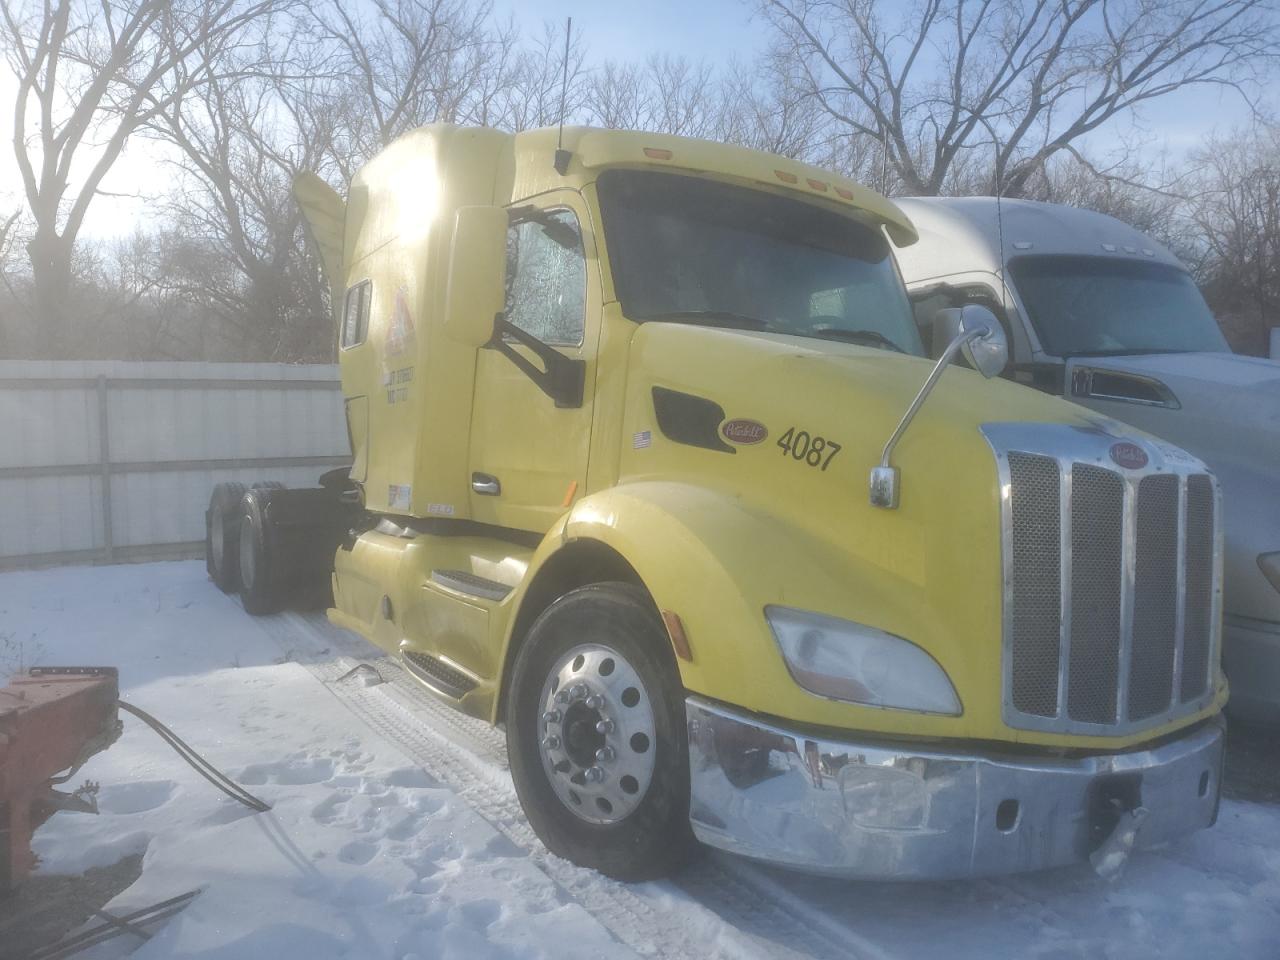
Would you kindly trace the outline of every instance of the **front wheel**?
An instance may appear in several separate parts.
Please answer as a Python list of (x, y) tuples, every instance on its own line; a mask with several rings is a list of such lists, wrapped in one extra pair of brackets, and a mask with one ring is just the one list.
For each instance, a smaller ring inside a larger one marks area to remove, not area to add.
[(551, 852), (620, 880), (649, 880), (669, 874), (695, 846), (688, 820), (689, 783), (683, 690), (664, 626), (644, 593), (628, 584), (596, 584), (572, 591), (553, 603), (535, 622), (515, 662), (506, 714), (509, 761), (517, 792), (532, 826)]

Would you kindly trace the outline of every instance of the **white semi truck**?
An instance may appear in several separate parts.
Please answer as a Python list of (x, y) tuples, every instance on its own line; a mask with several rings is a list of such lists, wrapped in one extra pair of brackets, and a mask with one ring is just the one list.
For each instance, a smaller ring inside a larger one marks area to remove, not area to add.
[(1100, 213), (1053, 204), (981, 197), (904, 199), (896, 201), (919, 231), (920, 242), (896, 251), (924, 338), (938, 309), (976, 302), (992, 309), (1006, 327), (1013, 357), (1005, 376), (1067, 398), (1178, 445), (1207, 462), (1223, 488), (1226, 534), (1224, 656), (1234, 714), (1265, 722), (1280, 722), (1280, 362), (1233, 354), (1187, 269), (1165, 248), (1129, 225)]

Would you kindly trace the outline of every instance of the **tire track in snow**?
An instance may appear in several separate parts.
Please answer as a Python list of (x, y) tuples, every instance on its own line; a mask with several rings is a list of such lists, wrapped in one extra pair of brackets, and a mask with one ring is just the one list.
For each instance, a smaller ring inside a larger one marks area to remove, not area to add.
[[(697, 959), (743, 960), (756, 957), (855, 960), (887, 956), (752, 866), (738, 860), (727, 866), (722, 855), (710, 853), (699, 857), (677, 877), (667, 882), (627, 885), (572, 864), (548, 852), (528, 825), (507, 771), (504, 733), (439, 701), (393, 659), (328, 622), (323, 614), (288, 613), (254, 620), (288, 655), (302, 653), (299, 662), (322, 681), (336, 698), (388, 740), (396, 744), (438, 781), (450, 787), (481, 817), (528, 854), (566, 895), (589, 912), (623, 943), (643, 956)], [(335, 682), (361, 661), (375, 667), (386, 682), (369, 688), (356, 682)]]

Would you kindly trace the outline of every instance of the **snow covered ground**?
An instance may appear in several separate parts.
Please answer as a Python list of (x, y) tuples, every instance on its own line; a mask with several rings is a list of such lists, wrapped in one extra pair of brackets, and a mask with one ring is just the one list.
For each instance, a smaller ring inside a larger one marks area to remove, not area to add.
[[(102, 782), (99, 817), (59, 813), (35, 837), (44, 872), (73, 872), (145, 851), (142, 876), (106, 908), (120, 914), (199, 887), (201, 894), (133, 955), (139, 958), (186, 957), (280, 960), (339, 958), (542, 958), (653, 957), (1024, 958), (1280, 958), (1280, 807), (1224, 801), (1219, 825), (1157, 852), (1136, 855), (1120, 880), (1105, 884), (1083, 868), (995, 881), (916, 885), (850, 883), (806, 878), (709, 853), (674, 881), (625, 887), (546, 854), (522, 819), (506, 769), (501, 734), (440, 706), (378, 652), (312, 614), (253, 619), (206, 581), (202, 564), (189, 562), (0, 574), (0, 679), (23, 658), (28, 663), (117, 665), (124, 698), (159, 717), (205, 756), (275, 808), (257, 815), (214, 790), (141, 724), (127, 717), (123, 738), (77, 775)], [(89, 957), (122, 956), (138, 944), (124, 936)], [(371, 670), (342, 677), (363, 661), (388, 682), (366, 686)]]

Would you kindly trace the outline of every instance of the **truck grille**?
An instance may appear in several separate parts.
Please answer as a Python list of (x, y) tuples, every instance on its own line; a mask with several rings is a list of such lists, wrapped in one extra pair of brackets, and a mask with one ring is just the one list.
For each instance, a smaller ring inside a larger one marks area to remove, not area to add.
[(1216, 648), (1221, 559), (1216, 528), (1216, 489), (1202, 464), (1177, 449), (1158, 443), (1140, 444), (1148, 463), (1137, 470), (1118, 466), (1110, 456), (1118, 439), (1103, 432), (1040, 424), (988, 424), (982, 429), (997, 454), (1003, 492), (1005, 593), (1004, 610), (1004, 716), (1012, 727), (1073, 732), (1116, 733), (1155, 725), (1202, 708), (1211, 697), (1210, 670)]

